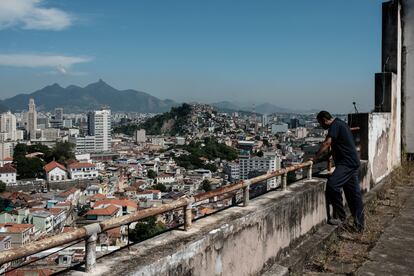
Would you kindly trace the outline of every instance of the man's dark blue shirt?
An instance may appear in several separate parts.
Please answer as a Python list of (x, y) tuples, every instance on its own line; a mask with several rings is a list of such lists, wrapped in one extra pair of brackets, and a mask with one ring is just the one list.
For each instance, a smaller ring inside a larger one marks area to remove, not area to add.
[(331, 145), (333, 158), (336, 166), (341, 165), (351, 168), (358, 168), (360, 165), (360, 160), (359, 160), (353, 136), (350, 129), (347, 124), (343, 121), (337, 118), (335, 118), (329, 128), (328, 132), (328, 136), (331, 137), (332, 141)]

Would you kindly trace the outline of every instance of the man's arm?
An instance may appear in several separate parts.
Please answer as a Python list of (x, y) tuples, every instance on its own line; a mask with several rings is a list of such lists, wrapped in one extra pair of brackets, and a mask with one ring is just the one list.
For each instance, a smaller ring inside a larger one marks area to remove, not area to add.
[(315, 156), (312, 158), (310, 158), (311, 161), (315, 161), (319, 159), (324, 152), (329, 149), (331, 145), (332, 139), (330, 136), (327, 136), (324, 142), (323, 142)]

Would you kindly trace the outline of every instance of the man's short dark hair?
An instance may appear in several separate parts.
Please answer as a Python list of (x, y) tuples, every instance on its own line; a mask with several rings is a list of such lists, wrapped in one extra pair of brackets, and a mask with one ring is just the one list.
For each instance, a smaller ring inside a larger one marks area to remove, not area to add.
[(320, 121), (324, 120), (324, 119), (328, 120), (332, 119), (332, 115), (329, 112), (325, 111), (320, 111), (317, 116), (317, 120)]

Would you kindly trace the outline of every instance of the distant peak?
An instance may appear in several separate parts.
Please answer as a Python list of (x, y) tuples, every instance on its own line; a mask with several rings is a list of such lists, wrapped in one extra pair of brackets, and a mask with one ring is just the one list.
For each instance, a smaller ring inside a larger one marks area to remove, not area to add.
[(89, 84), (89, 85), (86, 86), (88, 87), (109, 87), (113, 88), (111, 86), (101, 79), (100, 78), (97, 82)]
[(55, 84), (50, 85), (50, 87), (57, 88), (61, 88), (61, 86), (57, 83), (53, 83)]

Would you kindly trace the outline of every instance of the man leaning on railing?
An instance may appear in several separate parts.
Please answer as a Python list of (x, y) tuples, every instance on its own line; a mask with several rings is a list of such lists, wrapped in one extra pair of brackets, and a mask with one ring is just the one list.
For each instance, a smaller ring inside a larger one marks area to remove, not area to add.
[(327, 215), (329, 224), (337, 225), (343, 222), (346, 217), (342, 199), (342, 188), (351, 212), (354, 219), (355, 227), (358, 232), (363, 232), (364, 226), (364, 215), (362, 197), (358, 177), (358, 171), (360, 164), (353, 136), (347, 124), (338, 118), (333, 118), (329, 112), (322, 111), (317, 114), (317, 119), (321, 127), (328, 130), (328, 133), (325, 140), (314, 157), (309, 159), (312, 161), (318, 160), (324, 152), (331, 148), (335, 166), (335, 170), (329, 178), (326, 187), (326, 196), (327, 206), (332, 205), (333, 209), (333, 214), (332, 218), (328, 209)]

